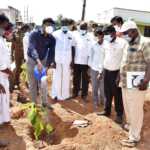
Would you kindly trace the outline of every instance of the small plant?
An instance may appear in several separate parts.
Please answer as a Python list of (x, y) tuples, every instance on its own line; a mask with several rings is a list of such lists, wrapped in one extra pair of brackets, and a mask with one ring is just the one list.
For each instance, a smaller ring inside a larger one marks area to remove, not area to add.
[(31, 123), (34, 130), (34, 135), (36, 140), (39, 140), (39, 138), (43, 131), (44, 133), (44, 131), (48, 134), (52, 133), (54, 129), (53, 128), (50, 123), (47, 123), (46, 120), (45, 122), (43, 118), (47, 116), (48, 115), (46, 110), (42, 107), (40, 107), (36, 105), (33, 103), (26, 103), (28, 104), (24, 104), (22, 108), (24, 110), (26, 110), (28, 119), (29, 119)]
[(20, 80), (25, 83), (29, 82), (28, 81), (27, 68), (27, 66), (25, 62), (24, 65), (23, 63), (21, 67), (22, 71), (20, 75)]

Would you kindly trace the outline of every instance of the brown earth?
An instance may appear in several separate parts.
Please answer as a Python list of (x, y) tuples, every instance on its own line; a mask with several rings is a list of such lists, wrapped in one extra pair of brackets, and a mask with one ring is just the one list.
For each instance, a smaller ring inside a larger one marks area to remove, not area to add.
[[(112, 114), (112, 118), (100, 117), (96, 115), (93, 111), (93, 106), (91, 100), (91, 96), (89, 96), (90, 103), (84, 104), (80, 98), (77, 99), (60, 102), (55, 103), (50, 100), (54, 109), (54, 110), (49, 112), (49, 119), (52, 124), (55, 128), (54, 132), (51, 136), (47, 136), (43, 137), (41, 141), (37, 141), (33, 140), (31, 133), (31, 126), (29, 122), (26, 118), (22, 117), (19, 119), (12, 119), (11, 125), (5, 125), (0, 127), (0, 139), (7, 139), (10, 143), (7, 148), (0, 148), (0, 150), (36, 150), (40, 149), (47, 150), (130, 150), (129, 148), (125, 148), (120, 146), (119, 141), (120, 139), (127, 137), (127, 133), (123, 131), (121, 127), (114, 122), (115, 113)], [(130, 149), (133, 150), (150, 150), (150, 109), (150, 102), (146, 102), (144, 110), (145, 112), (144, 125), (142, 135), (142, 140), (140, 144), (135, 148)], [(89, 120), (91, 124), (85, 128), (73, 127), (72, 122), (77, 119), (85, 119)], [(15, 104), (16, 106), (11, 108), (13, 111), (19, 109), (19, 105)], [(102, 107), (99, 109), (102, 110)]]

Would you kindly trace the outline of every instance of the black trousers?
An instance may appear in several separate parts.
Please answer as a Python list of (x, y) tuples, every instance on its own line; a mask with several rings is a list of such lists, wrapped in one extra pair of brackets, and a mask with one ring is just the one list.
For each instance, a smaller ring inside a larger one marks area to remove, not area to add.
[(80, 90), (81, 90), (82, 94), (81, 92), (81, 96), (87, 96), (88, 94), (88, 87), (89, 83), (88, 68), (89, 68), (88, 65), (84, 65), (76, 64), (74, 65), (73, 80), (73, 94), (78, 95)]
[(121, 88), (116, 85), (116, 81), (119, 71), (118, 69), (118, 71), (114, 71), (104, 70), (104, 89), (106, 97), (105, 107), (105, 111), (109, 114), (111, 114), (111, 111), (113, 96), (114, 98), (115, 109), (117, 113), (117, 116), (122, 116), (123, 114), (123, 108), (122, 93)]

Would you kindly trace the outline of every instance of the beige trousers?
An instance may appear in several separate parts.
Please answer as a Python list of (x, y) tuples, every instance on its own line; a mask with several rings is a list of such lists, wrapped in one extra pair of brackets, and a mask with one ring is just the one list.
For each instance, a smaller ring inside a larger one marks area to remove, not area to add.
[(127, 121), (127, 122), (130, 126), (129, 135), (129, 139), (137, 141), (141, 140), (140, 139), (140, 135), (143, 123), (143, 116), (144, 112), (143, 108), (145, 97), (146, 91), (140, 91), (137, 89), (131, 89), (123, 88), (122, 91), (123, 96), (123, 100), (125, 112), (126, 117)]

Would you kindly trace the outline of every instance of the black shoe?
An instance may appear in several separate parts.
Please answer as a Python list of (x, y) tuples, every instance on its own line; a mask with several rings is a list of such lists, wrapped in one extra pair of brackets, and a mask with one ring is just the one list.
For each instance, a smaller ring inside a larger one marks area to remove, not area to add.
[(117, 116), (115, 120), (116, 123), (121, 124), (123, 123), (123, 119), (122, 116)]
[(97, 115), (100, 116), (105, 116), (110, 117), (110, 113), (108, 113), (105, 111), (101, 112), (98, 112)]

